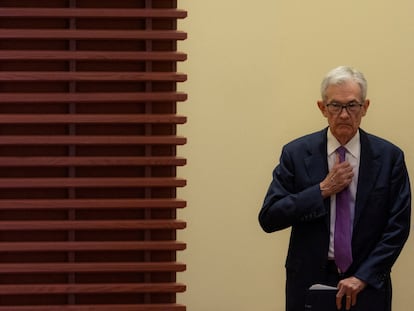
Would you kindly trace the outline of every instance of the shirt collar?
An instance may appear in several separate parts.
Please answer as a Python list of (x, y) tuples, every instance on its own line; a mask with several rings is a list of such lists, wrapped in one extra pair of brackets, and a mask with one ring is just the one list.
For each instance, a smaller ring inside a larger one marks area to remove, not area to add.
[[(347, 150), (349, 154), (358, 159), (360, 155), (360, 134), (359, 129), (357, 132), (345, 146), (344, 146)], [(328, 156), (335, 152), (337, 148), (342, 145), (338, 142), (338, 141), (333, 135), (329, 129), (328, 128), (327, 135), (327, 152)]]

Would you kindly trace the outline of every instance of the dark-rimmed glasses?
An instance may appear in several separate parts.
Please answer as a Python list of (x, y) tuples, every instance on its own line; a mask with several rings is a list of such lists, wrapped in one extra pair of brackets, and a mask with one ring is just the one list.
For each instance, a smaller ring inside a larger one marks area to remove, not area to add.
[(361, 108), (363, 105), (357, 102), (351, 102), (347, 104), (341, 104), (336, 102), (332, 102), (328, 104), (325, 105), (330, 113), (334, 114), (338, 114), (342, 113), (342, 109), (346, 109), (348, 113), (357, 114), (359, 111), (360, 113)]

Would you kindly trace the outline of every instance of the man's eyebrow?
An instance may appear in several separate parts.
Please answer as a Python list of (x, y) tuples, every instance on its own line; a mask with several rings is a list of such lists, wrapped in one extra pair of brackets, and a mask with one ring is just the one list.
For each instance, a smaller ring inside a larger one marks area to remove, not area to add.
[(333, 100), (329, 102), (328, 103), (328, 104), (332, 104), (334, 103), (342, 105), (357, 104), (361, 104), (356, 100), (351, 100), (345, 103), (337, 100)]

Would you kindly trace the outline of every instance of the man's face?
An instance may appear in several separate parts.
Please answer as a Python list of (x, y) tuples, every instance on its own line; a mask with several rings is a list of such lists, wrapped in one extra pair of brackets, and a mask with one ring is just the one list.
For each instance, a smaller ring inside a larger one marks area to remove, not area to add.
[[(332, 85), (327, 88), (325, 101), (318, 101), (318, 106), (322, 113), (327, 119), (331, 132), (342, 145), (346, 144), (357, 132), (361, 122), (362, 117), (366, 114), (369, 104), (369, 100), (361, 101), (361, 91), (359, 85), (353, 81), (348, 81), (338, 85)], [(356, 112), (352, 112), (344, 108), (337, 112), (336, 113), (332, 111), (333, 105), (346, 105), (351, 104), (357, 105), (362, 104), (362, 105)]]

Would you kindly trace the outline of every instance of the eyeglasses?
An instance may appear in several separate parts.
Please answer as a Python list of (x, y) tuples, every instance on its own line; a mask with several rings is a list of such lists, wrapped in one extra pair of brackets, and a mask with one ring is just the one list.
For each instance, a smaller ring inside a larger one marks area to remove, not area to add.
[(333, 114), (338, 114), (342, 113), (342, 109), (346, 109), (348, 113), (357, 114), (359, 111), (360, 113), (361, 108), (363, 105), (357, 102), (351, 102), (347, 104), (344, 105), (336, 102), (331, 102), (333, 103), (326, 104), (326, 106), (329, 112)]

